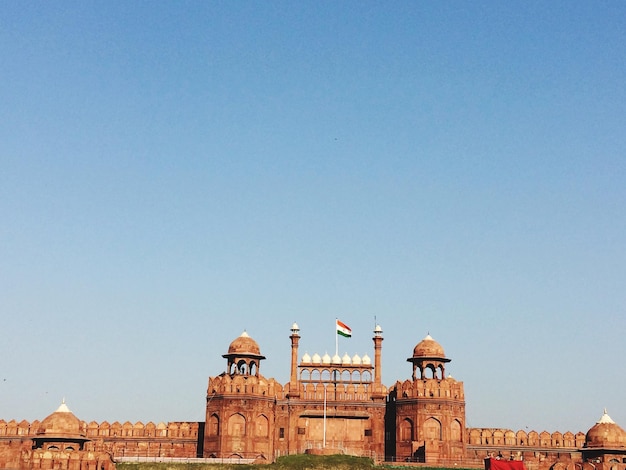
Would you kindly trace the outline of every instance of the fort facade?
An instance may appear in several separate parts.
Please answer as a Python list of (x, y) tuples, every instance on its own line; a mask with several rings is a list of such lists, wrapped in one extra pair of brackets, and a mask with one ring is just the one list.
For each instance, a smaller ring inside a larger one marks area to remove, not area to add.
[(450, 361), (441, 345), (428, 335), (417, 343), (407, 360), (411, 365), (411, 378), (388, 386), (381, 383), (383, 330), (379, 325), (373, 331), (373, 360), (369, 355), (339, 356), (299, 354), (300, 329), (293, 323), (289, 338), (291, 346), (289, 382), (282, 384), (261, 374), (261, 362), (265, 359), (257, 342), (245, 332), (231, 342), (225, 355), (226, 368), (223, 373), (209, 378), (206, 394), (205, 421), (157, 423), (84, 422), (78, 419), (65, 404), (41, 421), (0, 421), (0, 469), (31, 470), (112, 470), (116, 462), (129, 459), (226, 459), (245, 462), (270, 462), (283, 455), (303, 453), (340, 453), (370, 457), (379, 462), (386, 461), (410, 465), (482, 467), (486, 457), (523, 460), (527, 470), (626, 470), (626, 432), (605, 414), (586, 432), (529, 432), (495, 428), (466, 428), (463, 383), (446, 374), (446, 367)]

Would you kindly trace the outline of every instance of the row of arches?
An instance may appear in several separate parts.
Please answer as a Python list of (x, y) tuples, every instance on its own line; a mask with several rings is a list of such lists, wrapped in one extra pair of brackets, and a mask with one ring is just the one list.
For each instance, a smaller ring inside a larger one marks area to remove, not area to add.
[(228, 372), (230, 376), (237, 375), (242, 375), (247, 376), (249, 375), (254, 376), (258, 376), (259, 365), (256, 361), (252, 360), (241, 359), (236, 362), (229, 362), (228, 367), (229, 368)]
[[(94, 421), (89, 423), (81, 422), (82, 432), (89, 437), (111, 437), (115, 436), (126, 437), (186, 437), (195, 438), (198, 434), (198, 422), (185, 422), (157, 423), (149, 422), (144, 425), (142, 422), (131, 423), (129, 422), (121, 423), (117, 422), (111, 423), (106, 422), (98, 423)], [(18, 423), (14, 420), (7, 422), (0, 420), (0, 436), (27, 436), (34, 435), (38, 432), (40, 425), (39, 421), (28, 422), (24, 420)]]
[(324, 400), (325, 397), (330, 400), (344, 401), (363, 401), (369, 399), (371, 392), (370, 384), (337, 384), (303, 383), (300, 389), (302, 398), (309, 400)]
[(332, 382), (351, 383), (372, 383), (372, 374), (370, 369), (331, 369), (305, 368), (301, 368), (300, 373), (300, 380), (304, 382), (324, 382), (328, 383)]
[(225, 428), (221, 429), (223, 424), (218, 414), (214, 413), (208, 418), (206, 431), (207, 435), (211, 437), (220, 436), (224, 431), (227, 436), (234, 437), (243, 437), (249, 435), (259, 438), (265, 438), (269, 437), (270, 425), (269, 418), (263, 414), (256, 415), (254, 419), (249, 422), (242, 413), (235, 413), (228, 417), (225, 423)]
[(173, 440), (156, 441), (147, 439), (145, 440), (126, 439), (122, 440), (109, 440), (88, 442), (85, 446), (86, 450), (105, 451), (116, 457), (186, 457), (196, 457), (197, 453), (197, 443), (187, 441)]
[(413, 379), (417, 380), (432, 379), (444, 379), (445, 375), (445, 368), (444, 364), (439, 361), (430, 361), (419, 364), (415, 364), (413, 368)]
[(33, 451), (29, 458), (29, 468), (35, 470), (48, 470), (52, 469), (59, 470), (107, 470), (115, 468), (108, 454), (93, 455), (89, 453), (73, 452), (67, 453), (62, 451), (49, 450), (45, 451)]
[(469, 430), (469, 445), (492, 445), (496, 446), (500, 445), (519, 446), (542, 447), (550, 447), (579, 448), (583, 447), (585, 443), (585, 434), (581, 432), (574, 434), (570, 432), (562, 433), (558, 432), (549, 433), (546, 431), (539, 433), (535, 431), (526, 432), (522, 430), (515, 432), (511, 430), (497, 429), (481, 429), (475, 428)]
[[(417, 435), (417, 430), (414, 422), (411, 418), (406, 418), (401, 421), (399, 427), (399, 440), (406, 442), (420, 440), (444, 440), (444, 427), (439, 419), (431, 417), (425, 420), (423, 427), (423, 435)], [(449, 440), (453, 442), (462, 442), (462, 426), (460, 421), (455, 419), (451, 423), (449, 429)]]

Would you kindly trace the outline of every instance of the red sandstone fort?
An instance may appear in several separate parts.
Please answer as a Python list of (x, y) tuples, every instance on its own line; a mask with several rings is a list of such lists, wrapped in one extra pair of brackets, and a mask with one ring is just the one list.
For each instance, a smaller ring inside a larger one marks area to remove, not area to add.
[(0, 420), (0, 469), (29, 470), (113, 470), (116, 462), (131, 460), (169, 461), (179, 459), (186, 461), (272, 462), (280, 456), (303, 453), (338, 453), (371, 457), (377, 462), (394, 462), (412, 466), (483, 467), (486, 457), (523, 461), (527, 470), (626, 470), (626, 432), (605, 413), (586, 433), (519, 431), (497, 428), (466, 428), (464, 385), (444, 372), (449, 361), (441, 345), (429, 336), (417, 343), (407, 361), (411, 363), (411, 378), (388, 386), (381, 384), (382, 329), (377, 325), (373, 332), (373, 360), (368, 356), (299, 355), (300, 328), (295, 323), (291, 329), (291, 362), (289, 383), (283, 384), (260, 374), (261, 361), (265, 359), (258, 344), (245, 332), (230, 343), (226, 355), (226, 371), (208, 380), (205, 422), (134, 423), (84, 422), (74, 415), (65, 403), (41, 421)]

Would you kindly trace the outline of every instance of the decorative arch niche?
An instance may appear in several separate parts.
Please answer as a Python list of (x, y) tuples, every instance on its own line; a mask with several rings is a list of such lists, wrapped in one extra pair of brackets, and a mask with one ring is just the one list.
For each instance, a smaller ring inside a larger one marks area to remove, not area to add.
[(240, 413), (236, 413), (229, 418), (228, 423), (228, 428), (227, 426), (229, 436), (237, 437), (241, 437), (245, 436), (246, 432), (246, 421), (244, 416)]
[(426, 420), (424, 424), (424, 428), (425, 438), (428, 440), (442, 440), (442, 434), (441, 423), (435, 418), (431, 417)]
[(208, 432), (209, 436), (218, 436), (220, 431), (219, 426), (220, 422), (219, 418), (216, 414), (212, 414), (209, 419), (209, 421)]
[(453, 420), (451, 424), (451, 440), (457, 442), (461, 442), (462, 440), (462, 431), (461, 433), (462, 428), (461, 423), (457, 420)]
[(409, 418), (405, 418), (400, 424), (400, 440), (405, 442), (413, 440), (414, 432), (413, 433), (414, 428), (413, 423)]
[(255, 427), (255, 435), (258, 437), (269, 437), (269, 422), (268, 418), (264, 415), (258, 415), (254, 423)]

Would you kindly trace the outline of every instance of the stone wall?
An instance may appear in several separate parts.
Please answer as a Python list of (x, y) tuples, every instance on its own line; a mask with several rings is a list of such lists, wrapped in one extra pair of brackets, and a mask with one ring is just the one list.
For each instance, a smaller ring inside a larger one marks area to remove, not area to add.
[[(116, 422), (110, 423), (106, 421), (99, 423), (93, 422), (89, 423), (82, 421), (82, 433), (89, 439), (84, 446), (86, 451), (97, 452), (106, 452), (114, 458), (127, 456), (174, 457), (183, 457), (194, 458), (198, 456), (198, 444), (203, 428), (203, 423), (195, 422), (144, 423)], [(19, 422), (0, 420), (0, 459), (3, 449), (16, 445), (25, 446), (28, 450), (33, 444), (22, 444), (34, 437), (39, 428), (40, 421), (29, 422), (24, 420)]]

